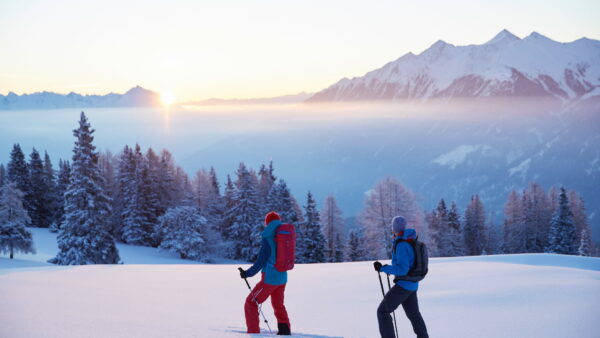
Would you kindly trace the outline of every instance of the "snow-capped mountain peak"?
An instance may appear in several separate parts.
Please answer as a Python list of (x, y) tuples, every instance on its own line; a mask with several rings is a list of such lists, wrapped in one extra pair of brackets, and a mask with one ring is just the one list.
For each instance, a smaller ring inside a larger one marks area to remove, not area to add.
[(486, 43), (479, 45), (455, 46), (440, 39), (419, 55), (410, 53), (360, 77), (344, 79), (312, 96), (308, 102), (331, 101), (383, 100), (416, 100), (421, 101), (437, 98), (480, 97), (542, 97), (555, 99), (559, 102), (567, 103), (584, 98), (588, 98), (600, 85), (600, 40), (580, 39), (567, 43), (557, 42), (535, 31), (522, 40), (507, 30), (503, 30)]
[(489, 45), (498, 44), (507, 42), (511, 42), (520, 41), (521, 39), (506, 29), (504, 29), (493, 38), (484, 44)]

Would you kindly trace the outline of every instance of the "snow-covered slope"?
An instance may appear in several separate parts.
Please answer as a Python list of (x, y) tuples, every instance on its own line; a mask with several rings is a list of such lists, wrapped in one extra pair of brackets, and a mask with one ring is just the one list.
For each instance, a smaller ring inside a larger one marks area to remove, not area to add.
[(439, 40), (428, 49), (417, 55), (409, 53), (390, 63), (361, 77), (349, 79), (345, 78), (310, 98), (308, 102), (371, 100), (425, 100), (435, 98), (493, 97), (544, 97), (556, 99), (561, 102), (570, 102), (591, 94), (598, 95), (597, 89), (600, 85), (600, 41), (584, 38), (568, 43), (560, 43), (535, 32), (522, 39), (504, 30), (485, 44), (479, 45), (456, 46)]
[(159, 105), (160, 101), (159, 94), (141, 87), (137, 86), (122, 94), (111, 93), (106, 95), (83, 95), (72, 92), (68, 94), (64, 95), (51, 92), (40, 92), (29, 94), (18, 95), (12, 92), (5, 96), (0, 94), (0, 110), (31, 109), (75, 108), (79, 109), (83, 108), (100, 107), (143, 107)]
[[(243, 303), (248, 291), (233, 265), (100, 265), (93, 266), (33, 268), (0, 273), (0, 337), (24, 337), (245, 337)], [(514, 255), (432, 259), (428, 278), (420, 284), (419, 294), (420, 307), (431, 337), (464, 338), (562, 338), (567, 337), (590, 338), (598, 337), (600, 326), (597, 315), (600, 310), (600, 259), (542, 254)], [(286, 303), (296, 337), (378, 337), (376, 310), (382, 296), (377, 277), (370, 262), (328, 264), (301, 264), (289, 273), (289, 282), (286, 288)], [(400, 309), (396, 313), (401, 337), (413, 336), (409, 323)], [(276, 325), (271, 306), (268, 301), (262, 307), (272, 327)], [(9, 261), (2, 264), (5, 269), (16, 262)], [(249, 282), (257, 283), (256, 277)]]

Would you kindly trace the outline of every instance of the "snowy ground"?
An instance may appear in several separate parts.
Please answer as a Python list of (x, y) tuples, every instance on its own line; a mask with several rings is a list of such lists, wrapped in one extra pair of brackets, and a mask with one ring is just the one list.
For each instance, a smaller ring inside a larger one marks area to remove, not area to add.
[[(183, 261), (143, 248), (130, 247), (122, 252), (123, 260), (128, 263), (128, 256), (148, 256), (142, 263), (150, 263), (156, 254), (157, 264), (137, 264), (66, 267), (42, 266), (39, 257), (49, 253), (40, 244), (37, 255), (23, 256), (11, 261), (2, 256), (0, 261), (0, 337), (243, 337), (244, 323), (242, 306), (247, 290), (234, 265), (182, 265)], [(597, 318), (600, 308), (600, 259), (539, 254), (432, 259), (430, 274), (419, 289), (420, 306), (432, 337), (489, 337), (599, 337), (600, 323)], [(382, 297), (377, 278), (370, 262), (299, 265), (291, 272), (286, 294), (286, 302), (292, 322), (292, 330), (301, 334), (296, 337), (378, 337), (375, 309)], [(402, 312), (396, 312), (401, 338), (414, 336)], [(265, 304), (264, 309), (273, 327), (275, 321), (270, 304)], [(36, 229), (36, 244), (50, 235)], [(163, 264), (167, 258), (178, 264)]]

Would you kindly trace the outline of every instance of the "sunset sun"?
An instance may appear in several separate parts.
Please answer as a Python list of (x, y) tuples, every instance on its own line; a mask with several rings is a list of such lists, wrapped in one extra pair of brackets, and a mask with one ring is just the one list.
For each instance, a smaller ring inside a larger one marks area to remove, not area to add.
[(161, 94), (161, 100), (164, 105), (168, 106), (173, 104), (175, 99), (172, 93), (170, 92), (165, 92)]

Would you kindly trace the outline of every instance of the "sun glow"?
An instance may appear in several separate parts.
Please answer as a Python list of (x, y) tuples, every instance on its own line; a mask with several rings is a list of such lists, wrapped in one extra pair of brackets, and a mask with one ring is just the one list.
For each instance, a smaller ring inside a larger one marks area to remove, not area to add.
[(161, 100), (163, 104), (167, 106), (172, 105), (175, 101), (175, 99), (171, 92), (166, 92), (161, 94)]

